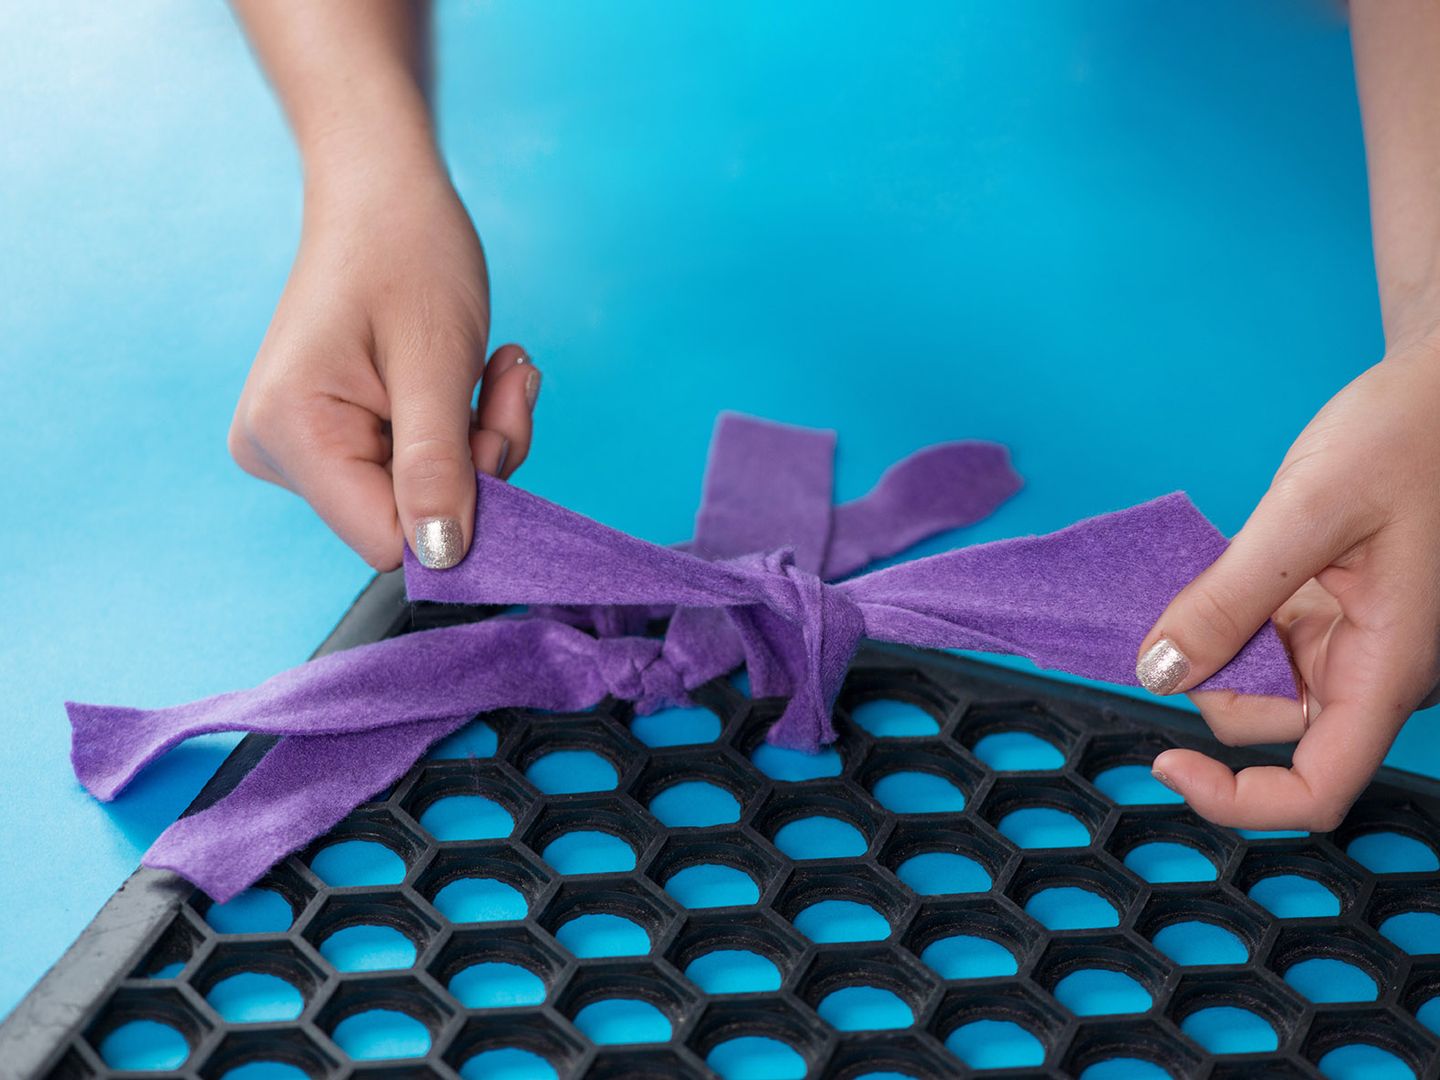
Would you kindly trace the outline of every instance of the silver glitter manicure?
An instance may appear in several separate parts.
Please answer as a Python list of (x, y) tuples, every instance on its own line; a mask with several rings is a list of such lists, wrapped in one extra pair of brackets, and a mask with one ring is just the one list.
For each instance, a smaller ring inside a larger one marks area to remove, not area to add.
[(463, 556), (463, 535), (459, 521), (453, 518), (428, 518), (418, 521), (415, 527), (415, 554), (421, 564), (428, 569), (447, 569), (459, 563)]
[(1160, 638), (1139, 659), (1136, 668), (1137, 679), (1144, 688), (1157, 695), (1169, 694), (1178, 688), (1190, 672), (1190, 662), (1169, 638)]

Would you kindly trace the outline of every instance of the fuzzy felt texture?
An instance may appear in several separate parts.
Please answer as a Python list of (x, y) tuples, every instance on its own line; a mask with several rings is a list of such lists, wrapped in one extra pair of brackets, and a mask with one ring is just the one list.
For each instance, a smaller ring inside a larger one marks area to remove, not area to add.
[[(144, 865), (173, 869), (222, 902), (251, 884), (279, 859), (324, 834), (360, 803), (402, 776), (431, 744), (482, 712), (508, 706), (575, 713), (613, 694), (645, 711), (686, 700), (687, 692), (745, 662), (755, 695), (789, 698), (769, 740), (811, 752), (835, 738), (830, 711), (860, 639), (1019, 654), (1047, 667), (1133, 686), (1138, 643), (1172, 597), (1224, 550), (1226, 541), (1180, 493), (1049, 534), (969, 547), (828, 583), (931, 534), (984, 518), (1019, 487), (1003, 447), (973, 441), (932, 447), (892, 467), (865, 498), (832, 507), (834, 436), (726, 414), (718, 423), (694, 541), (668, 549), (625, 535), (490, 477), (480, 476), (473, 546), (465, 560), (449, 571), (426, 571), (407, 552), (406, 585), (412, 599), (531, 606), (529, 614), (415, 633), (319, 658), (248, 690), (168, 709), (144, 710), (70, 704), (75, 774), (97, 798), (112, 799), (151, 760), (186, 738), (219, 730), (259, 731), (283, 737), (231, 793), (168, 828), (145, 855)], [(1274, 629), (1267, 626), (1206, 687), (1294, 697), (1292, 670)], [(668, 615), (664, 638), (640, 636), (635, 628)]]

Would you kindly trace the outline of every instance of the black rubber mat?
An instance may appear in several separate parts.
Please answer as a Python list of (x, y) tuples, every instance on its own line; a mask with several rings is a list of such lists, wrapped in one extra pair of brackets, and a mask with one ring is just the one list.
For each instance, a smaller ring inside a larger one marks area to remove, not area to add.
[[(0, 1033), (0, 1074), (68, 1078), (149, 1075), (217, 1079), (250, 1062), (286, 1062), (312, 1077), (483, 1077), (475, 1056), (502, 1050), (542, 1059), (561, 1077), (952, 1076), (1009, 1064), (1009, 1076), (1123, 1075), (1143, 1060), (1175, 1077), (1365, 1075), (1334, 1052), (1370, 1047), (1423, 1076), (1436, 1076), (1439, 1046), (1424, 1005), (1440, 992), (1440, 868), (1440, 784), (1387, 769), (1334, 834), (1258, 836), (1212, 826), (1173, 801), (1153, 801), (1147, 763), (1166, 746), (1197, 746), (1236, 765), (1274, 759), (1272, 753), (1215, 746), (1194, 718), (1171, 709), (945, 655), (866, 647), (853, 666), (838, 705), (834, 774), (797, 779), (757, 750), (781, 703), (750, 700), (732, 681), (707, 685), (694, 697), (718, 719), (713, 742), (652, 748), (634, 734), (630, 706), (612, 701), (574, 717), (503, 711), (483, 718), (499, 737), (494, 755), (423, 761), (400, 783), (260, 882), (289, 905), (289, 928), (230, 934), (202, 896), (167, 875), (136, 875), (132, 908), (119, 897)], [(430, 1050), (406, 1061), (351, 1062), (335, 1033), (347, 1019), (376, 1010), (402, 1013), (424, 1027)], [(184, 1035), (189, 1056), (177, 1070), (142, 1074), (112, 1070), (101, 1055), (108, 1035), (136, 1020), (158, 1020)], [(279, 976), (304, 999), (296, 1019), (229, 1023), (210, 1002), (222, 981), (244, 971)], [(355, 926), (391, 928), (413, 945), (414, 962), (383, 970), (338, 972), (323, 950), (337, 932)], [(404, 863), (397, 883), (335, 886), (313, 865), (321, 851), (348, 840), (376, 841)], [(545, 794), (536, 785), (536, 762), (555, 752), (587, 751), (614, 766), (614, 790)], [(336, 645), (483, 613), (404, 605), (391, 585)], [(524, 900), (500, 922), (451, 921), (439, 894), (457, 881), (497, 881)], [(498, 835), (440, 840), (425, 827), (441, 799), (479, 794), (500, 807)], [(609, 833), (634, 853), (634, 869), (565, 874), (554, 841), (573, 832)], [(644, 932), (641, 955), (576, 955), (564, 929), (586, 914), (617, 916)], [(464, 973), (483, 963), (532, 975), (539, 1001), (465, 1003)], [(637, 1001), (656, 1042), (606, 1045), (593, 1005)], [(733, 797), (735, 821), (684, 823), (698, 802), (656, 800), (677, 784), (701, 782)], [(862, 706), (882, 699), (917, 706), (914, 734), (867, 731)], [(742, 993), (699, 959), (714, 954), (758, 957), (760, 989)], [(248, 738), (196, 805), (214, 801), (266, 747)], [(1050, 768), (1010, 768), (1007, 739), (1053, 751)], [(1220, 935), (1174, 946), (1166, 929), (1199, 921)], [(744, 880), (753, 882), (753, 902), (709, 908), (711, 901)], [(958, 939), (1000, 963), (988, 976), (948, 945)], [(1248, 1051), (1233, 1038), (1246, 1025), (1271, 1032), (1272, 1047)], [(1101, 998), (1074, 995), (1075, 977), (1101, 972)], [(1105, 1009), (1104, 978), (1120, 979), (1119, 1013)], [(845, 902), (837, 922), (815, 921), (816, 904)], [(814, 844), (838, 839), (842, 854), (809, 859)], [(713, 867), (683, 889), (676, 875), (698, 865)]]

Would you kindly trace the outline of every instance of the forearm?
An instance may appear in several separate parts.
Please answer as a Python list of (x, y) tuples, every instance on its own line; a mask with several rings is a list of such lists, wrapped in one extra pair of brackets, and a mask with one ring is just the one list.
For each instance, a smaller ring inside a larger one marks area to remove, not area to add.
[(1391, 349), (1440, 329), (1440, 5), (1428, 0), (1350, 0), (1352, 36), (1357, 85), (1362, 112), (1369, 177), (1375, 259), (1386, 338)]
[(397, 166), (431, 166), (438, 162), (428, 101), (429, 61), (429, 5), (422, 0), (233, 0), (233, 7), (284, 108), (304, 162), (307, 188), (343, 175)]

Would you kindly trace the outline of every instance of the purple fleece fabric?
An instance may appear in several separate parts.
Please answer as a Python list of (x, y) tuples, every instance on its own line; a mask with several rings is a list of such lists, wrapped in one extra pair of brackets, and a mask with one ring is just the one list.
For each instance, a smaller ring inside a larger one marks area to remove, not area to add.
[[(965, 548), (828, 585), (818, 575), (838, 576), (944, 528), (980, 519), (1019, 486), (1002, 447), (959, 442), (925, 450), (890, 469), (868, 497), (831, 508), (833, 436), (727, 415), (719, 423), (695, 539), (686, 551), (660, 547), (630, 537), (488, 477), (480, 477), (474, 544), (465, 561), (447, 572), (425, 571), (407, 555), (406, 584), (413, 599), (544, 606), (569, 618), (519, 616), (416, 633), (320, 658), (248, 690), (169, 709), (141, 710), (69, 704), (76, 775), (97, 798), (112, 799), (149, 761), (184, 739), (218, 730), (259, 731), (284, 736), (232, 792), (209, 808), (173, 823), (146, 854), (144, 864), (176, 870), (220, 902), (249, 886), (279, 859), (328, 831), (352, 808), (403, 775), (430, 745), (480, 712), (506, 706), (577, 712), (611, 694), (651, 711), (744, 661), (756, 695), (791, 699), (768, 738), (781, 745), (813, 750), (834, 738), (830, 709), (860, 638), (1020, 654), (1048, 667), (1133, 685), (1137, 644), (1171, 597), (1224, 549), (1226, 541), (1180, 493), (1054, 533)], [(1290, 664), (1272, 627), (1266, 627), (1206, 686), (1294, 697)], [(669, 613), (663, 640), (623, 632), (638, 616)]]

